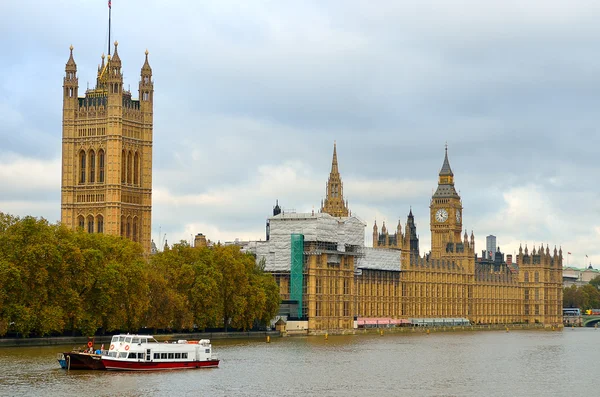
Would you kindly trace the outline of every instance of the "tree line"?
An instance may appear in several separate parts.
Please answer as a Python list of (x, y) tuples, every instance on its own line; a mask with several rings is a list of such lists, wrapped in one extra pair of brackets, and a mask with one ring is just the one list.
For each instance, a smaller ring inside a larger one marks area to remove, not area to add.
[(563, 308), (580, 308), (584, 312), (590, 309), (600, 309), (600, 290), (598, 289), (600, 286), (600, 276), (598, 276), (593, 279), (588, 284), (581, 286), (572, 285), (572, 286), (564, 288), (563, 293)]
[(64, 226), (33, 217), (20, 218), (0, 212), (0, 337), (9, 333), (24, 336), (39, 336), (65, 334), (93, 335), (98, 332), (136, 332), (141, 329), (179, 331), (199, 331), (216, 328), (247, 330), (258, 324), (266, 325), (277, 314), (280, 300), (278, 287), (272, 276), (264, 271), (252, 255), (240, 252), (239, 247), (218, 245), (208, 248), (195, 248), (183, 241), (150, 257), (144, 256), (141, 244), (116, 236), (72, 231)]

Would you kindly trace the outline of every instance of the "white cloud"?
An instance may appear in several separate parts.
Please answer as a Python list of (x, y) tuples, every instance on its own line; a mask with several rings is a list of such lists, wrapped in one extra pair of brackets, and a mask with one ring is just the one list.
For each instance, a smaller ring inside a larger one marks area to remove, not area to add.
[(53, 159), (48, 161), (16, 155), (7, 155), (0, 157), (0, 185), (5, 194), (12, 191), (18, 191), (28, 193), (39, 191), (55, 190), (60, 187), (61, 179), (61, 164), (60, 159)]
[[(288, 2), (190, 1), (179, 0), (169, 3), (142, 0), (113, 3), (113, 37), (118, 40), (126, 83), (136, 87), (145, 47), (149, 49), (155, 80), (153, 231), (183, 238), (198, 231), (222, 240), (264, 235), (264, 221), (276, 199), (283, 205), (303, 212), (318, 209), (329, 171), (332, 141), (336, 138), (344, 189), (352, 211), (368, 223), (366, 235), (369, 241), (373, 219), (395, 226), (413, 206), (423, 251), (429, 250), (429, 199), (442, 158), (443, 142), (450, 142), (450, 155), (465, 207), (465, 225), (476, 234), (478, 247), (482, 247), (486, 234), (496, 234), (501, 248), (510, 253), (520, 242), (557, 244), (600, 261), (597, 243), (600, 187), (594, 182), (600, 168), (596, 159), (600, 136), (597, 132), (600, 57), (594, 51), (600, 44), (600, 7), (588, 0), (517, 1), (431, 0), (409, 2), (348, 0)], [(105, 48), (106, 4), (69, 1), (54, 4), (25, 0), (0, 3), (0, 14), (10, 16), (0, 27), (3, 37), (12, 37), (3, 50), (9, 55), (0, 66), (0, 209), (56, 219), (60, 209), (60, 130), (62, 77), (70, 43), (74, 45), (81, 90), (93, 84), (100, 55)], [(70, 15), (70, 24), (52, 24), (59, 15)]]

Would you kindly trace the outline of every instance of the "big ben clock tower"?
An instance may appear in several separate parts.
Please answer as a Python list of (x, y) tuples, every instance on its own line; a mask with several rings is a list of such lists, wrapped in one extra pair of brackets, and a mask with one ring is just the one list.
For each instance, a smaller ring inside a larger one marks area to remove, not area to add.
[(455, 252), (456, 245), (461, 243), (462, 219), (462, 204), (461, 199), (454, 187), (453, 173), (448, 160), (447, 145), (443, 165), (440, 171), (438, 185), (437, 189), (431, 200), (430, 209), (431, 240), (432, 244), (431, 255), (432, 259), (440, 259), (449, 252)]

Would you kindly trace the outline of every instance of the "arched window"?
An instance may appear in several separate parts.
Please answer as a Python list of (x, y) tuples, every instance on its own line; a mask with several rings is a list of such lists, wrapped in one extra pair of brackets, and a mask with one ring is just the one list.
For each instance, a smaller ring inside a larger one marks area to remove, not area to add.
[(78, 218), (78, 227), (82, 229), (86, 228), (85, 227), (85, 220), (83, 216), (81, 214)]
[(94, 218), (91, 214), (89, 217), (88, 215), (88, 225), (87, 232), (89, 233), (93, 233), (94, 231)]
[(79, 155), (80, 174), (80, 178), (79, 183), (85, 183), (86, 177), (86, 155), (85, 151), (82, 150)]
[(134, 181), (134, 185), (138, 185), (139, 183), (139, 157), (137, 152), (135, 152), (134, 159)]
[(89, 153), (89, 182), (94, 184), (95, 180), (95, 162), (96, 158), (94, 150), (90, 150)]
[(127, 218), (126, 229), (126, 236), (128, 239), (131, 238), (131, 217), (129, 217)]
[(102, 215), (98, 215), (97, 218), (97, 232), (99, 233), (103, 233), (103, 225), (104, 227), (103, 221), (103, 217)]
[(133, 236), (133, 241), (137, 242), (138, 240), (138, 219), (139, 218), (135, 217), (133, 219), (133, 233), (132, 238)]
[(124, 149), (122, 152), (122, 158), (121, 173), (121, 177), (122, 183), (126, 183), (126, 153)]
[(121, 229), (120, 234), (123, 238), (125, 235), (125, 227), (126, 221), (125, 216), (121, 216)]
[(104, 183), (104, 167), (105, 159), (104, 152), (101, 148), (98, 153), (98, 176), (99, 176), (98, 180), (100, 183)]
[(132, 183), (132, 174), (133, 160), (133, 156), (131, 151), (129, 151), (127, 157), (127, 183), (130, 184)]

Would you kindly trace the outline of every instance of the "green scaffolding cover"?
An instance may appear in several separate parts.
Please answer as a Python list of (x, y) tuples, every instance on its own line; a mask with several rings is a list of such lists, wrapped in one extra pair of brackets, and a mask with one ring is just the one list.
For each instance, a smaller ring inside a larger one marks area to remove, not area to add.
[(298, 310), (297, 317), (302, 318), (303, 296), (303, 262), (304, 240), (304, 234), (291, 234), (291, 264), (290, 287), (290, 300), (294, 300), (298, 302)]

